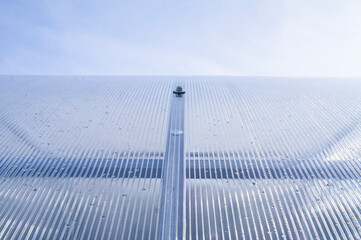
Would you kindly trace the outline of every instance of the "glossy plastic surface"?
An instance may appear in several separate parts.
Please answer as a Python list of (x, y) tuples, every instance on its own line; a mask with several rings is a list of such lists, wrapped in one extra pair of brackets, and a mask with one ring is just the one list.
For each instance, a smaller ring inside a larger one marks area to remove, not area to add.
[[(338, 238), (345, 239), (361, 238), (361, 79), (309, 79), (275, 78), (218, 77), (81, 77), (0, 76), (0, 239), (159, 239), (163, 238), (210, 239), (322, 239)], [(173, 91), (180, 84), (187, 93), (177, 96)]]

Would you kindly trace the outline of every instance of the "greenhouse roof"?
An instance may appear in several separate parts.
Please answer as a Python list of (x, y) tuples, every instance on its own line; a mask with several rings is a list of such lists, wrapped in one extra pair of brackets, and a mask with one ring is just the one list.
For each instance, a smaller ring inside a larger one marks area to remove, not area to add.
[(300, 239), (361, 238), (361, 80), (334, 78), (284, 78), (270, 77), (144, 76), (98, 77), (82, 76), (12, 76), (2, 75), (0, 82), (0, 239), (238, 239)]

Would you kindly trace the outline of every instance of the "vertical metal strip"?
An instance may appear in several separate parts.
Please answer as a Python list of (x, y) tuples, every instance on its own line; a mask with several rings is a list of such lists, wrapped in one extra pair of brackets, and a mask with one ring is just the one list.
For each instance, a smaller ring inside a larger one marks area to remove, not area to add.
[(184, 183), (185, 179), (184, 172), (184, 113), (185, 97), (180, 94), (173, 94), (170, 111), (169, 127), (168, 131), (167, 148), (165, 152), (165, 156), (163, 170), (163, 184), (161, 204), (161, 211), (159, 217), (158, 239), (182, 239), (183, 233), (183, 209)]

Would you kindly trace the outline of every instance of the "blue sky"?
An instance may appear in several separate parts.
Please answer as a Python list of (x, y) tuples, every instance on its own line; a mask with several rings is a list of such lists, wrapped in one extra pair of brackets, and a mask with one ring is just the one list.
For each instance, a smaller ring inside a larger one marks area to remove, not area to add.
[(44, 0), (1, 0), (0, 5), (0, 74), (28, 74), (145, 75), (235, 75), (280, 76), (361, 76), (361, 0), (353, 0), (195, 0), (191, 1), (159, 0), (150, 1), (140, 0), (125, 1), (107, 0), (102, 1), (82, 0), (60, 0), (56, 1)]

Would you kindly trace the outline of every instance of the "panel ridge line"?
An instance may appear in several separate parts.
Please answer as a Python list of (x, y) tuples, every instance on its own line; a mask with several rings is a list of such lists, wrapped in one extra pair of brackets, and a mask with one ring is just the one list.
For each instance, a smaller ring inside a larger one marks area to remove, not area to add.
[(183, 235), (183, 204), (185, 180), (185, 175), (184, 171), (185, 167), (184, 156), (184, 109), (185, 97), (180, 94), (173, 94), (171, 103), (167, 142), (164, 159), (162, 176), (163, 182), (159, 220), (158, 235), (158, 239), (182, 239)]

